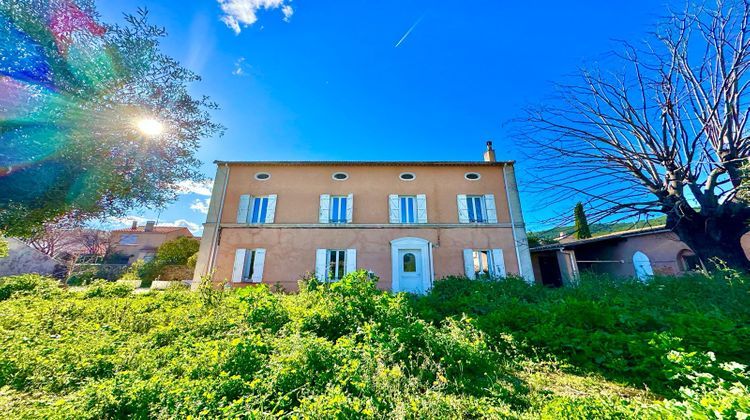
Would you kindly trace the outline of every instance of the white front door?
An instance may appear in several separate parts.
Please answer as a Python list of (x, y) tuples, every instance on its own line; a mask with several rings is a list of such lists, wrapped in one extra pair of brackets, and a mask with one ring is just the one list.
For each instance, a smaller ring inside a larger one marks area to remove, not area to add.
[(400, 291), (421, 294), (425, 293), (424, 286), (424, 269), (422, 261), (422, 254), (420, 249), (399, 249), (397, 263), (398, 264), (399, 286)]

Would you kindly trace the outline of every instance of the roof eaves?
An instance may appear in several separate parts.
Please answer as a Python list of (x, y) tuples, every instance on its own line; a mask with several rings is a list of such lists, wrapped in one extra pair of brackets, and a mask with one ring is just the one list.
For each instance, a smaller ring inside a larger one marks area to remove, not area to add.
[(663, 226), (659, 226), (655, 227), (652, 227), (619, 232), (580, 240), (557, 244), (553, 244), (530, 248), (530, 252), (569, 248), (592, 243), (609, 240), (619, 239), (658, 233), (667, 233), (672, 231)]
[(236, 165), (259, 166), (486, 166), (490, 167), (497, 166), (510, 166), (515, 164), (515, 161), (499, 161), (495, 162), (473, 161), (227, 161), (215, 160), (214, 163), (218, 165)]

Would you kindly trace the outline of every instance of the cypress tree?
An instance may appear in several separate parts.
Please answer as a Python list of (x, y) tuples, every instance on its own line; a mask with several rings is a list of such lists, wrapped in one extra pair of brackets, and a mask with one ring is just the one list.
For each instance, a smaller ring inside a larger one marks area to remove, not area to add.
[(591, 238), (591, 234), (590, 230), (584, 210), (582, 203), (578, 202), (575, 207), (574, 210), (575, 230), (577, 239), (584, 239)]

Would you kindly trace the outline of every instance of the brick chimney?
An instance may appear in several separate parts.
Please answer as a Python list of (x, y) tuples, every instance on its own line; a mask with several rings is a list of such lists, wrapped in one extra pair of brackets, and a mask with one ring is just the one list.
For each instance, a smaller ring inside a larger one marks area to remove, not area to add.
[(484, 153), (484, 161), (487, 162), (496, 162), (496, 159), (495, 152), (492, 146), (492, 141), (487, 141), (486, 143), (487, 147), (486, 151)]
[(138, 226), (138, 223), (135, 219), (132, 223), (131, 229), (134, 230), (136, 230)]
[(156, 221), (147, 221), (146, 225), (144, 229), (145, 232), (151, 232), (154, 230), (155, 222)]

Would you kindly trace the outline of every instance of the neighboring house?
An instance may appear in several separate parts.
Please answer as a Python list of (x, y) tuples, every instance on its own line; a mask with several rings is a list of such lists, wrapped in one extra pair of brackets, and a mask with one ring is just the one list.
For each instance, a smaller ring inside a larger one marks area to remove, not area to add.
[(186, 227), (170, 226), (156, 226), (154, 221), (147, 222), (145, 226), (140, 226), (134, 221), (132, 227), (127, 229), (112, 230), (111, 247), (112, 252), (128, 257), (128, 265), (139, 259), (142, 259), (147, 261), (153, 258), (159, 246), (166, 242), (181, 237), (194, 237)]
[[(563, 239), (560, 243), (535, 247), (531, 249), (531, 255), (535, 277), (543, 284), (551, 286), (561, 286), (578, 276), (580, 272), (587, 271), (610, 274), (617, 277), (635, 277), (642, 280), (646, 280), (655, 274), (676, 275), (698, 268), (700, 264), (693, 251), (672, 232), (664, 226), (618, 232), (582, 240), (569, 240)], [(746, 250), (750, 249), (750, 235), (743, 238), (743, 246)]]
[(1, 238), (8, 242), (8, 256), (4, 257), (0, 257), (0, 277), (13, 275), (33, 273), (51, 276), (62, 275), (65, 271), (65, 267), (62, 263), (34, 248), (22, 241), (14, 238)]
[(256, 283), (279, 284), (288, 290), (296, 290), (298, 280), (306, 273), (313, 273), (323, 281), (334, 281), (356, 269), (373, 270), (380, 278), (379, 288), (422, 293), (431, 288), (434, 279), (449, 275), (496, 276), (520, 274), (533, 283), (533, 275), (512, 161), (497, 163), (489, 141), (483, 162), (219, 162), (195, 273), (194, 281), (211, 272), (215, 281), (228, 280), (235, 286)]

